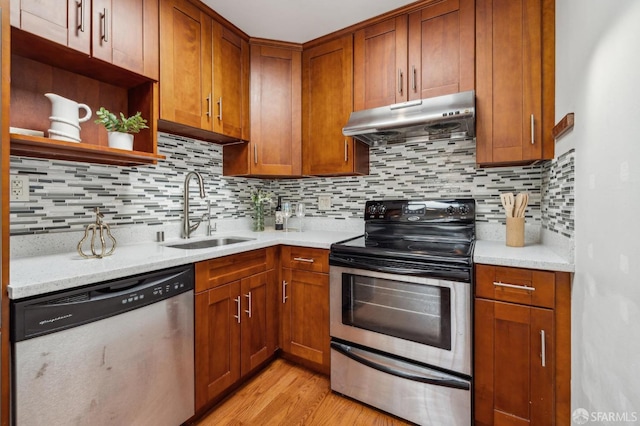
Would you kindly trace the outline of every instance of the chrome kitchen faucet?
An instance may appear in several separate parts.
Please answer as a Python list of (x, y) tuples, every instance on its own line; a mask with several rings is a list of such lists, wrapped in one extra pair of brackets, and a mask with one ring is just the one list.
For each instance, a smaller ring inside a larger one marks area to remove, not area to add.
[(204, 185), (203, 179), (200, 173), (196, 172), (189, 172), (186, 176), (184, 184), (184, 201), (183, 220), (183, 224), (182, 237), (186, 239), (190, 238), (190, 234), (197, 229), (201, 222), (201, 220), (191, 226), (189, 215), (189, 185), (191, 177), (196, 177), (198, 181), (200, 193), (200, 198), (205, 198), (205, 194)]

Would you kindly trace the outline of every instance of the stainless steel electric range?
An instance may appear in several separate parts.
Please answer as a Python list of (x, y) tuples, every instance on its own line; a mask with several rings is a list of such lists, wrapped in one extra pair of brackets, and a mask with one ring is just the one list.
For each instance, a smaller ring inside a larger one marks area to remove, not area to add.
[(365, 207), (365, 235), (332, 245), (330, 255), (331, 388), (335, 391), (421, 425), (471, 425), (472, 322), (472, 258), (475, 239), (475, 201), (471, 199), (448, 200), (391, 200), (367, 201)]

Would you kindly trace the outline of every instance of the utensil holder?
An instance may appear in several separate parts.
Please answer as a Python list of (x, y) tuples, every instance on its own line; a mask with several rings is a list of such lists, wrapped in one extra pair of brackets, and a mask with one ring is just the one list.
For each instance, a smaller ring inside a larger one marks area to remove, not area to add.
[(524, 233), (525, 217), (506, 217), (506, 245), (512, 247), (524, 247)]

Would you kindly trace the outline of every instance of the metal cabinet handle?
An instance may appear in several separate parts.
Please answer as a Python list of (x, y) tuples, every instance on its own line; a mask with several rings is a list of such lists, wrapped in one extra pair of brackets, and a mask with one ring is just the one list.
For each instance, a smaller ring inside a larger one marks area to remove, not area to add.
[(210, 92), (206, 98), (207, 104), (207, 108), (206, 115), (209, 117), (211, 117), (211, 94)]
[[(80, 0), (77, 4), (77, 8), (79, 20), (79, 24), (77, 25), (77, 29), (82, 32), (86, 31), (85, 30), (85, 21), (84, 16), (85, 4), (85, 0)], [(78, 20), (75, 21), (78, 22)]]
[(217, 103), (218, 103), (219, 107), (219, 113), (218, 117), (217, 117), (219, 121), (222, 121), (223, 113), (223, 108), (222, 97), (220, 97)]
[(252, 292), (250, 291), (249, 293), (244, 296), (248, 298), (248, 310), (245, 310), (245, 311), (250, 319), (252, 316)]
[(288, 284), (284, 279), (282, 282), (282, 303), (284, 304), (288, 298), (288, 296), (286, 296), (286, 289), (288, 285)]
[(311, 259), (307, 258), (296, 257), (292, 260), (296, 261), (308, 263), (314, 263), (314, 259), (312, 257)]
[(102, 13), (100, 17), (101, 21), (102, 35), (101, 37), (104, 42), (108, 42), (108, 9), (104, 8)]
[(499, 282), (493, 282), (493, 285), (503, 287), (512, 288), (529, 291), (535, 291), (535, 288), (533, 287), (522, 285), (518, 285), (510, 284)]
[(344, 161), (347, 162), (348, 162), (348, 141), (346, 138), (344, 141)]
[(416, 70), (416, 67), (412, 65), (412, 89), (414, 92), (414, 94), (417, 90)]
[(530, 125), (531, 129), (531, 144), (533, 145), (535, 142), (535, 125), (534, 114), (531, 114), (531, 119), (530, 117), (531, 123)]
[(241, 320), (241, 309), (240, 296), (239, 296), (233, 300), (237, 303), (237, 315), (232, 316), (237, 319), (237, 323), (240, 324)]
[(545, 334), (545, 330), (541, 330), (540, 332), (541, 338), (541, 363), (542, 367), (546, 367), (546, 349)]
[(403, 93), (403, 74), (402, 69), (398, 69), (398, 93), (401, 94)]
[(254, 143), (254, 164), (258, 165), (258, 157), (257, 144)]

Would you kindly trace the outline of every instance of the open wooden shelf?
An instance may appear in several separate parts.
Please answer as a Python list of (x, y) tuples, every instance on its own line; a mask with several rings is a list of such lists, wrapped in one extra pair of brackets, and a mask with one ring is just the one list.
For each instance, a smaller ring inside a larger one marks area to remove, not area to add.
[(15, 155), (51, 159), (125, 166), (156, 164), (158, 160), (167, 158), (163, 155), (137, 151), (130, 151), (83, 143), (68, 142), (35, 136), (30, 136), (11, 133), (10, 154)]

